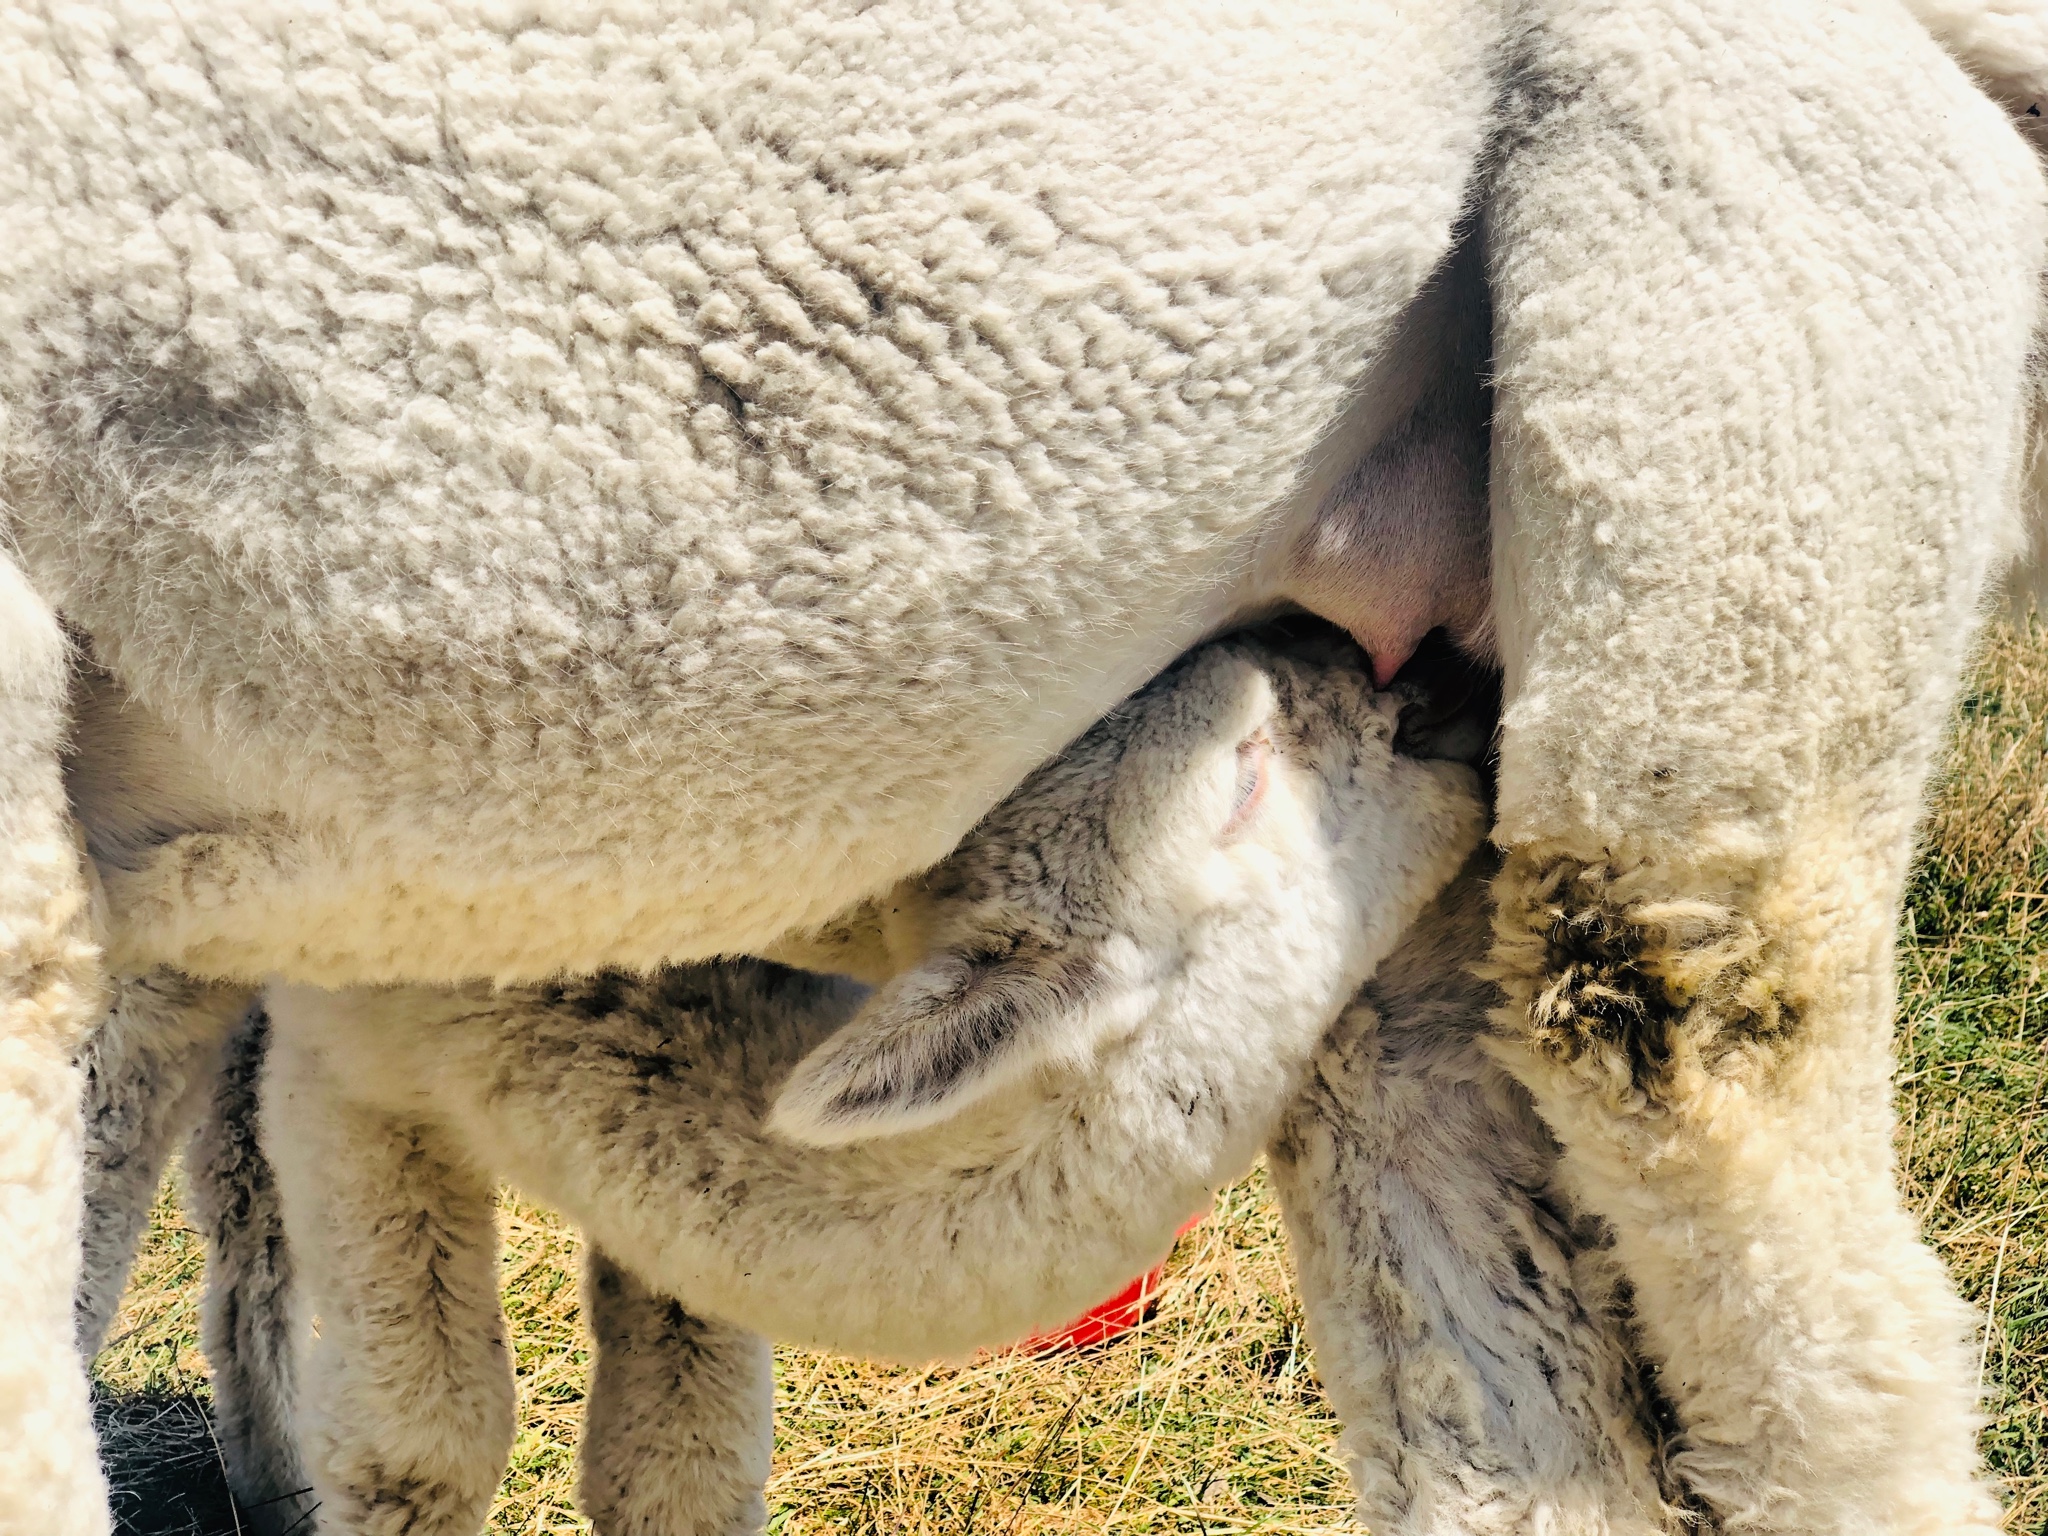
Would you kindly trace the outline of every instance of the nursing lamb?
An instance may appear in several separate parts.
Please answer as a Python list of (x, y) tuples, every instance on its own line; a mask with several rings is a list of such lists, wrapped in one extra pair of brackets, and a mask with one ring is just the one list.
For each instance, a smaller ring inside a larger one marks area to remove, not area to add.
[[(1493, 604), (1507, 691), (1500, 774), (1502, 1029), (1566, 1149), (1562, 1177), (1610, 1223), (1684, 1441), (1680, 1475), (1723, 1522), (1766, 1532), (1993, 1529), (1974, 1453), (1968, 1320), (1897, 1199), (1888, 1146), (1889, 938), (1921, 793), (1987, 584), (2014, 542), (2013, 481), (2044, 228), (2041, 174), (2007, 120), (1894, 0), (1565, 0), (1001, 7), (755, 1), (687, 8), (131, 3), (0, 8), (0, 849), (1, 1311), (0, 1529), (92, 1533), (107, 1522), (68, 1335), (79, 1195), (76, 1055), (106, 971), (175, 963), (215, 979), (456, 981), (672, 962), (767, 945), (923, 868), (1062, 742), (1191, 642), (1294, 596), (1397, 655), (1399, 632), (1438, 617), (1484, 641), (1482, 583), (1458, 578), (1398, 615), (1342, 575), (1361, 547), (1320, 523), (1350, 485), (1440, 510), (1486, 438)], [(1444, 381), (1426, 291), (1462, 224), (1483, 232), (1492, 397)], [(92, 709), (67, 704), (73, 641), (102, 668)]]
[[(754, 1332), (902, 1358), (955, 1354), (1063, 1320), (1159, 1258), (1182, 1219), (1248, 1166), (1295, 1088), (1318, 1035), (1478, 840), (1483, 811), (1470, 768), (1394, 755), (1395, 705), (1325, 640), (1283, 650), (1243, 638), (1207, 647), (1163, 676), (1034, 776), (898, 902), (883, 932), (911, 963), (858, 1010), (850, 985), (685, 971), (649, 988), (273, 990), (264, 1118), (306, 1300), (325, 1320), (304, 1388), (310, 1454), (325, 1522), (353, 1531), (402, 1500), (425, 1529), (475, 1525), (502, 1470), (512, 1403), (497, 1333), (489, 1189), (502, 1176), (573, 1216), (599, 1248), (692, 1309)], [(899, 1134), (822, 1151), (774, 1134), (795, 1126), (826, 1142), (849, 1110)]]
[[(759, 1524), (769, 1439), (766, 1335), (901, 1359), (960, 1353), (1065, 1318), (1162, 1253), (1181, 1218), (1246, 1168), (1300, 1087), (1319, 1038), (1345, 1012), (1323, 1056), (1356, 1054), (1379, 1020), (1369, 1003), (1343, 1012), (1359, 981), (1472, 847), (1481, 823), (1469, 769), (1395, 756), (1393, 705), (1324, 641), (1280, 650), (1246, 638), (1198, 651), (1040, 772), (896, 903), (886, 932), (909, 967), (875, 992), (751, 962), (535, 989), (274, 990), (265, 1119), (309, 1305), (324, 1318), (301, 1404), (323, 1530), (473, 1530), (502, 1474), (513, 1406), (495, 1287), (490, 1188), (502, 1176), (573, 1215), (597, 1249), (590, 1289), (600, 1354), (586, 1445), (585, 1496), (602, 1531), (735, 1531)], [(1437, 1357), (1409, 1383), (1437, 1415), (1465, 1413), (1462, 1439), (1360, 1434), (1362, 1504), (1377, 1529), (1425, 1531), (1452, 1506), (1494, 1531), (1547, 1515), (1586, 1531), (1665, 1530), (1653, 1454), (1617, 1330), (1578, 1302), (1571, 1239), (1537, 1213), (1547, 1142), (1528, 1108), (1484, 1111), (1460, 1099), (1487, 1075), (1475, 1043), (1487, 990), (1460, 970), (1482, 951), (1477, 877), (1413, 939), (1386, 1030), (1401, 1054), (1452, 1058), (1437, 1131), (1508, 1130), (1396, 1176), (1382, 1134), (1406, 1130), (1366, 1097), (1337, 1092), (1341, 1172), (1306, 1150), (1329, 1115), (1314, 1103), (1291, 1117), (1290, 1217), (1322, 1255), (1332, 1228), (1389, 1233), (1353, 1232), (1343, 1262), (1318, 1262), (1317, 1328), (1377, 1359)], [(1360, 1285), (1417, 1289), (1439, 1307), (1419, 1329), (1350, 1308)]]
[[(1636, 1359), (1626, 1298), (1598, 1221), (1576, 1218), (1554, 1181), (1555, 1149), (1524, 1094), (1481, 1045), (1496, 993), (1473, 973), (1486, 952), (1482, 860), (1433, 903), (1319, 1045), (1271, 1150), (1323, 1381), (1342, 1419), (1361, 1521), (1387, 1536), (1518, 1536), (1545, 1529), (1611, 1536), (1692, 1529), (1665, 1467), (1662, 1407)], [(658, 1294), (599, 1251), (586, 1260), (585, 1315), (596, 1344), (583, 1433), (580, 1502), (600, 1536), (725, 1536), (759, 1527), (773, 1416), (765, 1339)], [(492, 1105), (492, 1113), (555, 1113), (564, 1097), (613, 1102), (602, 1136), (687, 1144), (705, 1124), (677, 1124), (682, 1100), (743, 1086), (757, 1117), (792, 1049), (843, 1022), (858, 995), (829, 980), (749, 962), (677, 972), (649, 985), (614, 979), (514, 1003), (489, 1032), (526, 1058), (543, 1053), (566, 1065), (542, 1104), (525, 1088)], [(272, 1288), (282, 1234), (259, 1162), (228, 1170), (211, 1157), (194, 1172), (195, 1193), (239, 1218), (211, 1229), (208, 1311), (236, 1324), (208, 1345), (217, 1373), (215, 1409), (252, 1530), (301, 1530), (313, 1504), (287, 1416), (291, 1365), (274, 1348), (284, 1317)], [(431, 1301), (435, 1317), (490, 1322), (495, 1300), (444, 1270), (398, 1275), (401, 1305)], [(233, 1143), (255, 1124), (243, 1067), (266, 1033), (260, 1013), (237, 1042), (223, 1103), (201, 1144)], [(435, 1202), (402, 1213), (414, 1236), (438, 1244), (453, 1235), (435, 1191), (414, 1180), (405, 1192)], [(446, 1432), (444, 1381), (405, 1375), (430, 1417), (408, 1417), (397, 1432)], [(1010, 1259), (1056, 1264), (1043, 1229), (1004, 1231)], [(377, 1357), (411, 1362), (408, 1373), (460, 1366), (410, 1340)], [(762, 1299), (786, 1317), (805, 1303), (792, 1294)], [(759, 1171), (745, 1161), (720, 1172), (728, 1183)], [(433, 1156), (415, 1127), (409, 1149)]]

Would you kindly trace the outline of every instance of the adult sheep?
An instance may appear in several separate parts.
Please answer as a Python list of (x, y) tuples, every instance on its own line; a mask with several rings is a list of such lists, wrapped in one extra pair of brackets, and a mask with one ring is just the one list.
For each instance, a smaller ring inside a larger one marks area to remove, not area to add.
[[(1424, 11), (1376, 0), (1241, 15), (1218, 0), (946, 10), (871, 4), (537, 7), (102, 3), (0, 12), (0, 479), (10, 549), (0, 665), (4, 1113), (0, 1529), (95, 1532), (106, 1520), (69, 1334), (77, 1204), (76, 1046), (106, 964), (329, 984), (518, 976), (761, 948), (928, 863), (1051, 750), (1203, 633), (1287, 599), (1346, 623), (1390, 666), (1419, 627), (1445, 621), (1504, 664), (1499, 903), (1507, 1049), (1565, 1143), (1564, 1176), (1609, 1220), (1684, 1435), (1678, 1469), (1726, 1526), (1765, 1531), (1991, 1529), (1971, 1446), (1963, 1314), (1890, 1187), (1885, 1089), (1890, 930), (1920, 794), (1985, 583), (2004, 548), (2042, 225), (2040, 174), (2004, 118), (1893, 0), (1460, 0)], [(1455, 320), (1428, 285), (1468, 210), (1483, 224), (1492, 309), (1491, 607), (1467, 536), (1480, 412)], [(74, 708), (60, 614), (94, 669)]]

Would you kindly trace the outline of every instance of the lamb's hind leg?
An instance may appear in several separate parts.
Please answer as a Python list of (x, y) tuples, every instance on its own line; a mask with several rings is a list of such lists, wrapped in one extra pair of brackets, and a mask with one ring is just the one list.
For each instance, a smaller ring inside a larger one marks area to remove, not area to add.
[(1894, 926), (1921, 795), (2006, 521), (2044, 232), (2040, 171), (2003, 119), (1898, 7), (1817, 0), (1534, 0), (1526, 6), (1488, 229), (1495, 312), (1495, 583), (1506, 684), (1497, 839), (1509, 856), (1497, 885), (1500, 1046), (1563, 1147), (1560, 1177), (1611, 1229), (1647, 1351), (1680, 1427), (1673, 1465), (1723, 1530), (1772, 1533), (1993, 1532), (1999, 1512), (1978, 1477), (1968, 1317), (1894, 1186), (1888, 1076)]
[(749, 1536), (765, 1527), (764, 1492), (772, 1446), (772, 1356), (767, 1340), (742, 1330), (692, 1315), (674, 1300), (658, 1295), (594, 1249), (586, 1264), (585, 1303), (597, 1350), (581, 1445), (581, 1502), (599, 1536)]
[(1310, 1083), (1285, 1120), (1270, 1154), (1322, 1379), (1341, 1417), (1363, 1523), (1384, 1536), (1502, 1536), (1551, 1531), (1579, 1536), (1636, 1536), (1675, 1528), (1664, 1497), (1658, 1428), (1636, 1369), (1596, 1224), (1572, 1221), (1550, 1188), (1557, 1152), (1523, 1091), (1487, 1055), (1481, 1041), (1498, 994), (1470, 972), (1486, 956), (1488, 903), (1476, 870), (1446, 890), (1320, 1046)]
[(304, 1327), (294, 1305), (292, 1255), (286, 1240), (275, 1176), (261, 1145), (258, 1085), (269, 1036), (268, 1014), (260, 1006), (249, 1009), (221, 1052), (209, 1103), (192, 1138), (185, 1165), (192, 1212), (205, 1234), (208, 1262), (201, 1334), (212, 1372), (214, 1428), (244, 1523), (259, 1534), (303, 1530), (311, 1492), (299, 1453), (293, 1419), (297, 1353)]
[(299, 1049), (278, 995), (272, 995), (273, 1039), (260, 1100), (304, 1302), (321, 1326), (303, 1365), (298, 1419), (322, 1532), (355, 1536), (469, 1536), (481, 1527), (503, 1474), (515, 1427), (513, 1381), (497, 1287), (494, 1211), (490, 1184), (433, 1131), (352, 1099), (314, 1051)]

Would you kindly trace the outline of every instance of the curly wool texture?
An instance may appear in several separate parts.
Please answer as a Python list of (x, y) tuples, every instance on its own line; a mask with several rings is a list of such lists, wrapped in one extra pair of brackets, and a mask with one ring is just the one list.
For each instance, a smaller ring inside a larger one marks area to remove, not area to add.
[[(138, 866), (108, 869), (117, 936), (140, 956), (316, 977), (503, 974), (744, 946), (835, 909), (938, 853), (1032, 763), (1250, 591), (1270, 524), (1384, 332), (1440, 255), (1488, 126), (1499, 12), (1295, 7), (1281, 51), (1193, 6), (983, 12), (972, 29), (880, 8), (716, 8), (653, 66), (639, 43), (673, 17), (562, 6), (275, 11), (141, 6), (0, 13), (0, 323), (6, 507), (30, 573), (218, 785)], [(1840, 974), (1814, 987), (1781, 1102), (1736, 1094), (1735, 1156), (1676, 1180), (1642, 1180), (1626, 1115), (1558, 1111), (1569, 1179), (1608, 1217), (1691, 1440), (1686, 1466), (1729, 1525), (1801, 1531), (1982, 1525), (1954, 1300), (1901, 1216), (1883, 1164), (1883, 943), (1914, 804), (1990, 568), (2013, 541), (2009, 490), (2042, 241), (2039, 173), (1996, 113), (1895, 4), (1547, 3), (1508, 6), (1509, 114), (1484, 210), (1495, 315), (1494, 549), (1509, 700), (1501, 769), (1503, 841), (1668, 864), (1671, 902), (1701, 900), (1698, 853), (1766, 867), (1791, 847), (1825, 871), (1795, 895), (1747, 886), (1795, 972), (1839, 929)], [(883, 24), (931, 26), (903, 56), (947, 65), (897, 82)], [(701, 209), (656, 174), (674, 152), (711, 169)], [(827, 211), (786, 248), (764, 233), (797, 204)], [(820, 250), (818, 300), (774, 261)], [(641, 516), (672, 478), (689, 520)], [(33, 1241), (69, 1221), (56, 1183)]]
[(1979, 1476), (1969, 1318), (1901, 1203), (1893, 1174), (1889, 1091), (1890, 941), (1924, 785), (1992, 577), (2012, 547), (2043, 241), (2041, 169), (2003, 113), (1897, 4), (1563, 3), (1532, 6), (1486, 229), (1495, 309), (1493, 495), (1497, 611), (1506, 673), (1497, 839), (1510, 853), (1502, 880), (1503, 1060), (1530, 1089), (1562, 1148), (1558, 1184), (1610, 1228), (1649, 1356), (1681, 1426), (1671, 1465), (1723, 1530), (1787, 1535), (1994, 1532), (1997, 1504)]
[[(509, 1399), (491, 1273), (490, 1186), (504, 1178), (565, 1211), (604, 1255), (707, 1319), (714, 1358), (689, 1363), (691, 1328), (661, 1329), (638, 1302), (611, 1381), (622, 1395), (600, 1418), (654, 1458), (640, 1485), (655, 1506), (701, 1496), (714, 1529), (758, 1507), (741, 1475), (760, 1457), (762, 1352), (736, 1330), (914, 1360), (1006, 1341), (1068, 1318), (1162, 1255), (1186, 1215), (1247, 1169), (1295, 1093), (1316, 1038), (1479, 840), (1482, 807), (1468, 766), (1394, 754), (1395, 701), (1367, 689), (1354, 652), (1311, 636), (1295, 647), (1226, 639), (1195, 653), (1032, 777), (927, 880), (935, 949), (867, 998), (848, 983), (748, 961), (526, 988), (270, 989), (275, 1038), (261, 1099), (306, 1306), (324, 1321), (307, 1361), (301, 1416), (323, 1523), (365, 1533), (404, 1519), (456, 1531), (479, 1521), (510, 1443)], [(643, 1391), (675, 1383), (699, 1433), (664, 1437)], [(621, 1461), (586, 1457), (586, 1484), (616, 1505)], [(838, 1085), (884, 1086), (820, 1125), (789, 1103), (847, 1107)], [(1257, 782), (1240, 796), (1240, 745), (1266, 744)], [(1049, 952), (1087, 962), (1083, 983), (1044, 965)]]
[[(2038, 155), (2048, 153), (2048, 4), (2041, 0), (1907, 0), (1908, 7), (1936, 39), (2008, 110)], [(2011, 537), (2017, 562), (2006, 583), (2010, 608), (2017, 618), (2031, 610), (2048, 613), (2048, 352), (2037, 335), (2030, 381), (2031, 402), (2025, 450), (2019, 468), (2019, 499), (2024, 518)]]
[[(1665, 1502), (1660, 1405), (1646, 1386), (1624, 1295), (1598, 1222), (1576, 1217), (1552, 1180), (1557, 1150), (1522, 1092), (1480, 1047), (1494, 993), (1468, 971), (1486, 944), (1481, 860), (1428, 909), (1311, 1055), (1308, 1080), (1283, 1117), (1270, 1150), (1325, 1383), (1344, 1419), (1362, 1520), (1391, 1536), (1550, 1530), (1635, 1536), (1694, 1528)], [(851, 1002), (843, 988), (731, 962), (645, 989), (612, 977), (587, 987), (499, 999), (517, 1022), (495, 1059), (494, 1113), (503, 1116), (525, 1098), (513, 1059), (555, 1033), (561, 1049), (545, 1061), (549, 1100), (515, 1116), (520, 1130), (579, 1119), (661, 1161), (669, 1189), (634, 1196), (664, 1227), (675, 1223), (679, 1190), (714, 1186), (720, 1221), (682, 1246), (700, 1251), (750, 1224), (773, 1170), (729, 1153), (715, 1167), (691, 1166), (689, 1144), (716, 1116), (701, 1109), (662, 1137), (634, 1124), (679, 1080), (713, 1081), (731, 1101), (778, 1074), (771, 1038), (816, 1039)], [(597, 1356), (581, 1443), (581, 1502), (601, 1531), (743, 1531), (759, 1529), (772, 1434), (770, 1361), (764, 1339), (657, 1294), (595, 1249), (585, 1275)], [(899, 1312), (912, 1328), (940, 1313), (904, 1297), (913, 1284), (862, 1285), (861, 1267), (906, 1246), (878, 1229), (855, 1251), (830, 1255), (807, 1302), (781, 1297), (785, 1317), (818, 1308), (817, 1296), (855, 1291)], [(392, 1150), (316, 1136), (324, 1180), (341, 1180), (341, 1207), (360, 1216), (360, 1179), (393, 1178)], [(1014, 1176), (1022, 1233), (1070, 1280), (1074, 1256), (1061, 1251), (1076, 1188), (1044, 1205)], [(232, 1414), (278, 1360), (222, 1340), (221, 1409)], [(419, 1509), (442, 1497), (451, 1462), (444, 1439), (427, 1475), (381, 1489), (369, 1507)], [(274, 1241), (263, 1221), (210, 1227), (212, 1251), (231, 1273)], [(393, 1468), (422, 1455), (397, 1414), (367, 1421), (383, 1448), (370, 1464)], [(464, 1165), (452, 1142), (417, 1126), (397, 1142), (405, 1164)], [(487, 1332), (494, 1320), (454, 1295), (436, 1294), (434, 1316)], [(929, 1273), (988, 1248), (951, 1223), (952, 1240), (922, 1264)], [(292, 1091), (293, 1134), (320, 1120), (301, 1080)], [(1122, 1190), (1152, 1187), (1127, 1157), (1104, 1158)], [(429, 1373), (450, 1363), (438, 1336), (405, 1356)], [(762, 1265), (776, 1241), (750, 1246), (759, 1301), (778, 1284)], [(437, 1026), (446, 1035), (474, 1032), (488, 1012), (473, 1005)], [(484, 1470), (502, 1447), (481, 1440), (460, 1446)], [(246, 1129), (249, 1106), (221, 1097), (214, 1111)], [(915, 1155), (905, 1159), (899, 1205), (916, 1201)], [(797, 1204), (783, 1211), (793, 1232), (825, 1214)], [(417, 1326), (409, 1312), (380, 1313), (379, 1329)], [(275, 1320), (282, 1297), (243, 1298)], [(422, 1272), (389, 1276), (385, 1285), (407, 1293)], [(441, 1080), (423, 1096), (445, 1104), (454, 1089)], [(438, 1220), (437, 1207), (385, 1228)]]
[(1555, 1181), (1557, 1150), (1524, 1091), (1485, 1051), (1488, 1018), (1500, 996), (1475, 974), (1487, 951), (1485, 883), (1492, 861), (1480, 860), (1437, 900), (1328, 1033), (1269, 1151), (1321, 1376), (1341, 1417), (1363, 1523), (1386, 1536), (1501, 1536), (1538, 1531), (1640, 1536), (1692, 1528), (1664, 1461), (1664, 1424), (1634, 1344), (1625, 1293), (1600, 1222), (1579, 1213)]
[(1431, 10), (1315, 0), (1272, 20), (1215, 0), (1127, 5), (706, 4), (108, 3), (0, 14), (0, 490), (36, 586), (88, 635), (96, 655), (210, 796), (159, 818), (133, 857), (103, 868), (124, 965), (324, 983), (521, 976), (754, 950), (932, 863), (1032, 767), (1213, 626), (1280, 594), (1291, 536), (1341, 464), (1316, 452), (1385, 402), (1376, 371), (1465, 208), (1485, 137), (1501, 34), (1489, 0)]
[[(1721, 1530), (1807, 1533), (1863, 1528), (1925, 1533), (1996, 1529), (1996, 1503), (1976, 1480), (1969, 1316), (1899, 1200), (1893, 1173), (1889, 1095), (1890, 926), (1902, 872), (1859, 859), (1816, 875), (1817, 847), (1744, 887), (1730, 889), (1725, 873), (1656, 863), (1587, 865), (1549, 853), (1514, 855), (1498, 879), (1493, 962), (1506, 995), (1489, 1048), (1531, 1092), (1563, 1148), (1556, 1179), (1573, 1203), (1600, 1216), (1612, 1234), (1612, 1258), (1631, 1289), (1644, 1347), (1677, 1418), (1670, 1467)], [(1848, 842), (1839, 830), (1819, 846), (1838, 856)]]

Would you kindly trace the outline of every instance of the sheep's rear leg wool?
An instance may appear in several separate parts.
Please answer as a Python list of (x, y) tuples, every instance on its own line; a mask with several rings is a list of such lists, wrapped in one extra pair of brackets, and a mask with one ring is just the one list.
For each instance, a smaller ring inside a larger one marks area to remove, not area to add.
[(1510, 852), (1498, 885), (1499, 1046), (1563, 1146), (1559, 1177), (1575, 1202), (1606, 1219), (1677, 1434), (1672, 1466), (1722, 1530), (1771, 1533), (1992, 1532), (1998, 1511), (1977, 1470), (1969, 1317), (1902, 1207), (1894, 1179), (1889, 1095), (1892, 936), (1922, 792), (1993, 570), (2011, 537), (2026, 365), (2044, 243), (2040, 170), (2007, 121), (1898, 6), (1877, 3), (1555, 0), (1526, 8), (1487, 227), (1495, 308), (1494, 549), (1505, 683), (1497, 841)]
[(76, 1359), (73, 1309), (80, 1262), (83, 1073), (77, 1055), (105, 1002), (80, 851), (73, 841), (57, 756), (65, 728), (67, 648), (55, 618), (0, 546), (0, 1128), (0, 1364), (0, 1532), (34, 1536), (93, 1536), (109, 1525), (83, 1370), (58, 1365)]
[(497, 1283), (494, 1209), (490, 1184), (433, 1133), (352, 1101), (341, 1084), (320, 1080), (316, 1066), (291, 1048), (289, 1026), (274, 1010), (277, 1029), (260, 1100), (266, 1122), (290, 1118), (294, 1133), (270, 1141), (304, 1302), (321, 1326), (306, 1358), (300, 1429), (322, 1536), (468, 1536), (481, 1528), (505, 1469), (515, 1429), (514, 1383)]
[(1969, 1316), (1900, 1201), (1893, 1177), (1888, 1099), (1891, 911), (1898, 881), (1865, 860), (1838, 886), (1805, 873), (1829, 864), (1840, 846), (1802, 858), (1803, 870), (1704, 900), (1699, 873), (1648, 864), (1630, 868), (1525, 854), (1511, 861), (1499, 883), (1497, 953), (1509, 995), (1502, 1048), (1566, 1146), (1563, 1179), (1613, 1227), (1616, 1254), (1634, 1289), (1642, 1335), (1682, 1427), (1672, 1464), (1729, 1531), (1994, 1531), (1997, 1508), (1977, 1484)]
[(773, 1374), (771, 1345), (757, 1334), (691, 1314), (677, 1301), (655, 1293), (595, 1249), (586, 1262), (584, 1296), (596, 1352), (581, 1443), (579, 1499), (598, 1536), (751, 1536), (764, 1528), (768, 1514), (762, 1490), (769, 1475), (773, 1436)]

